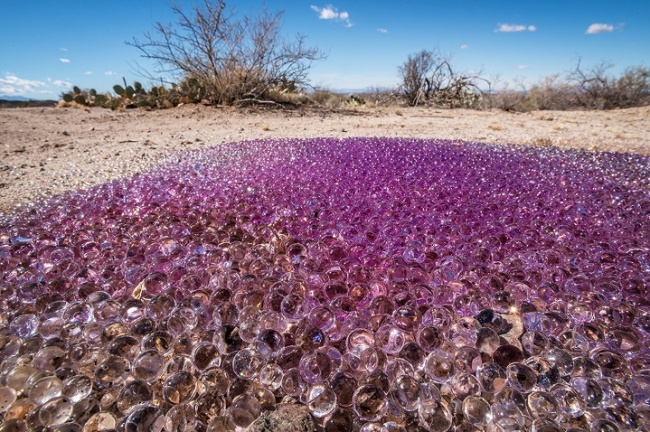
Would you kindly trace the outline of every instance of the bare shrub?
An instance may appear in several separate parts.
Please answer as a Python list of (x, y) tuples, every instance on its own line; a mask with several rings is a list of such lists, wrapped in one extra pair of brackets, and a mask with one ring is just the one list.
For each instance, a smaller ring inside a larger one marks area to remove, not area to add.
[(564, 78), (558, 73), (546, 77), (537, 83), (531, 86), (526, 95), (526, 101), (524, 105), (528, 108), (534, 110), (567, 110), (576, 105), (576, 95), (573, 86)]
[(619, 77), (616, 83), (616, 87), (618, 96), (618, 107), (625, 108), (639, 106), (644, 106), (650, 104), (650, 68), (641, 66), (631, 67), (626, 69), (621, 77)]
[(425, 103), (429, 103), (439, 106), (452, 108), (463, 107), (471, 107), (479, 104), (482, 94), (478, 84), (480, 81), (487, 82), (479, 73), (459, 73), (452, 65), (449, 56), (444, 56), (438, 51), (423, 50), (417, 53), (409, 55), (406, 61), (398, 68), (401, 79), (401, 84), (400, 88), (409, 105), (414, 106)]
[(529, 110), (526, 98), (527, 94), (525, 86), (521, 81), (517, 80), (513, 83), (501, 83), (499, 75), (492, 78), (491, 82), (493, 87), (484, 98), (483, 103), (483, 108), (498, 109), (505, 111), (525, 111)]
[(168, 75), (180, 82), (190, 82), (194, 94), (190, 97), (205, 99), (212, 103), (227, 104), (246, 102), (269, 102), (271, 93), (286, 90), (292, 91), (306, 85), (308, 72), (312, 62), (324, 58), (323, 54), (316, 48), (306, 46), (305, 37), (299, 34), (292, 40), (286, 40), (281, 35), (283, 12), (271, 13), (265, 9), (254, 17), (245, 16), (239, 20), (231, 8), (227, 7), (225, 0), (204, 0), (202, 4), (195, 6), (191, 13), (186, 13), (179, 6), (173, 5), (172, 10), (178, 21), (174, 26), (157, 22), (152, 33), (146, 33), (142, 39), (134, 39), (128, 44), (140, 50), (142, 57), (154, 61), (157, 66), (156, 73)]
[(578, 106), (591, 109), (602, 109), (625, 108), (646, 105), (650, 103), (650, 69), (642, 66), (631, 67), (626, 69), (618, 78), (607, 73), (614, 66), (603, 61), (593, 67), (585, 69), (579, 60), (575, 68), (569, 75), (569, 79), (573, 84)]
[(398, 105), (402, 102), (401, 96), (397, 90), (389, 88), (375, 87), (371, 87), (361, 94), (361, 95), (369, 106), (384, 107)]
[(574, 70), (569, 73), (569, 79), (575, 87), (575, 93), (578, 104), (582, 107), (593, 109), (610, 109), (616, 106), (616, 96), (615, 81), (612, 77), (608, 75), (608, 70), (614, 66), (604, 61), (588, 69), (583, 67), (579, 59)]

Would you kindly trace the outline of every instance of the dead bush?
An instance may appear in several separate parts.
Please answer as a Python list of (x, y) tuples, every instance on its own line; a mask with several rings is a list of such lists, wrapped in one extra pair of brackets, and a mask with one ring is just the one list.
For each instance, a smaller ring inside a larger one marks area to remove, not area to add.
[(159, 22), (155, 24), (153, 33), (146, 33), (142, 39), (134, 39), (129, 44), (140, 50), (142, 57), (152, 60), (157, 64), (156, 73), (170, 76), (178, 82), (189, 81), (196, 84), (192, 95), (216, 104), (232, 104), (242, 102), (262, 103), (271, 101), (270, 97), (274, 91), (295, 91), (306, 85), (308, 72), (313, 61), (325, 58), (317, 48), (307, 46), (304, 36), (298, 35), (292, 40), (285, 39), (281, 34), (283, 12), (271, 13), (264, 8), (257, 16), (238, 18), (232, 9), (227, 6), (225, 0), (205, 0), (200, 4), (195, 6), (192, 13), (186, 13), (180, 6), (172, 5), (172, 11), (179, 21), (174, 25), (165, 25)]
[(417, 53), (409, 55), (404, 63), (398, 68), (401, 79), (400, 89), (408, 104), (412, 106), (428, 103), (438, 106), (453, 108), (479, 106), (483, 91), (479, 88), (479, 82), (488, 82), (477, 73), (459, 73), (452, 65), (449, 56), (444, 56), (438, 51), (423, 50)]

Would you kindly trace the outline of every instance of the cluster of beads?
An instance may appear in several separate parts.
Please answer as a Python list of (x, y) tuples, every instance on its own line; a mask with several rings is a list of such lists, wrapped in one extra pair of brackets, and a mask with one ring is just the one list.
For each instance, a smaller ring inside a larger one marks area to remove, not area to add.
[(279, 404), (294, 403), (306, 407), (316, 427), (328, 431), (608, 431), (649, 430), (650, 420), (650, 157), (552, 149), (529, 149), (433, 140), (356, 138), (243, 142), (177, 155), (174, 161), (154, 171), (36, 203), (19, 213), (0, 216), (0, 430), (97, 431), (241, 431)]

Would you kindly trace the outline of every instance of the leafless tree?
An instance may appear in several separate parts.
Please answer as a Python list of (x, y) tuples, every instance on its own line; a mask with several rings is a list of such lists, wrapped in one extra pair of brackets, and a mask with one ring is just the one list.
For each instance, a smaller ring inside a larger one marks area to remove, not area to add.
[(581, 59), (578, 59), (576, 66), (568, 75), (569, 79), (575, 86), (577, 99), (579, 104), (587, 108), (598, 109), (607, 109), (611, 108), (615, 105), (614, 100), (616, 98), (615, 91), (615, 80), (607, 74), (613, 65), (603, 61), (587, 70), (582, 66)]
[(178, 6), (172, 6), (172, 11), (179, 21), (174, 25), (167, 25), (157, 22), (152, 33), (146, 33), (142, 39), (134, 39), (128, 44), (140, 50), (142, 57), (154, 61), (157, 73), (170, 76), (178, 81), (190, 80), (194, 87), (200, 89), (198, 96), (218, 104), (229, 104), (247, 102), (269, 102), (272, 92), (292, 91), (307, 84), (308, 72), (313, 62), (325, 57), (316, 47), (308, 47), (304, 36), (297, 34), (293, 40), (284, 39), (281, 34), (283, 12), (271, 13), (265, 9), (256, 16), (237, 17), (233, 9), (227, 6), (225, 0), (206, 0), (195, 6), (190, 14)]
[(626, 69), (621, 77), (618, 78), (616, 85), (619, 98), (619, 107), (624, 108), (647, 105), (650, 104), (650, 68), (642, 66), (631, 67)]
[(432, 51), (423, 50), (417, 53), (409, 55), (405, 63), (398, 68), (402, 79), (401, 89), (407, 100), (410, 105), (415, 106), (424, 102), (426, 98), (427, 76), (431, 71), (435, 62)]
[(441, 106), (454, 108), (473, 105), (480, 97), (482, 93), (479, 87), (479, 82), (482, 81), (489, 86), (489, 82), (478, 73), (460, 73), (454, 69), (449, 56), (444, 56), (438, 51), (423, 50), (415, 54), (409, 55), (405, 63), (398, 68), (402, 79), (401, 89), (409, 104), (414, 106), (426, 102)]

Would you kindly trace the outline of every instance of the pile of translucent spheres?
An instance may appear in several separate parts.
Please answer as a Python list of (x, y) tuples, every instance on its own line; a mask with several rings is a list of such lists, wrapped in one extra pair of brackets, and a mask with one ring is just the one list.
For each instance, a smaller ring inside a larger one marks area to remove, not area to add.
[(176, 156), (177, 160), (151, 172), (58, 197), (1, 218), (0, 239), (0, 430), (95, 431), (243, 430), (280, 404), (296, 404), (308, 409), (316, 428), (328, 431), (617, 431), (650, 430), (650, 157), (430, 140), (356, 138), (243, 142)]

